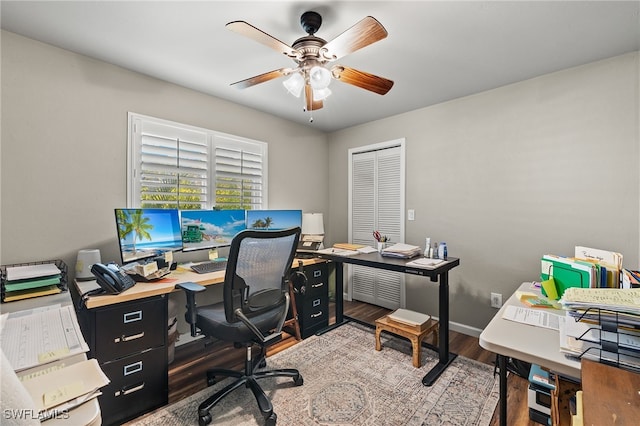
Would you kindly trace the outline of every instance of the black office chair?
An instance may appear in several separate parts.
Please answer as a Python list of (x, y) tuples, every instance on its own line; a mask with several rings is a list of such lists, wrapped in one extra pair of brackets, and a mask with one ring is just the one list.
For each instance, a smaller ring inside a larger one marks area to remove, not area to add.
[[(244, 372), (215, 368), (207, 371), (208, 386), (214, 384), (216, 376), (233, 377), (237, 379), (200, 404), (198, 408), (199, 425), (208, 425), (212, 420), (210, 410), (231, 392), (244, 385), (252, 390), (267, 425), (275, 425), (277, 417), (270, 401), (257, 381), (262, 378), (279, 376), (292, 377), (295, 386), (303, 385), (303, 379), (297, 369), (283, 369), (267, 371), (255, 371), (265, 366), (266, 348), (281, 339), (281, 331), (289, 310), (290, 302), (288, 280), (300, 233), (300, 228), (275, 231), (246, 230), (237, 234), (232, 241), (227, 263), (222, 302), (197, 308), (194, 295), (205, 288), (193, 283), (178, 284), (177, 287), (186, 290), (187, 304), (186, 320), (191, 326), (191, 335), (196, 336), (199, 330), (204, 334), (224, 341), (233, 342), (238, 347), (246, 347), (246, 356)], [(252, 347), (254, 343), (260, 345), (260, 354), (252, 360)]]

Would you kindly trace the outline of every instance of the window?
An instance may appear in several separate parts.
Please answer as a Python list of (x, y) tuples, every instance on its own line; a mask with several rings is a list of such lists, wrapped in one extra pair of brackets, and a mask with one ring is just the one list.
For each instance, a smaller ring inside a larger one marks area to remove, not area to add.
[(195, 209), (261, 209), (267, 207), (267, 147), (266, 143), (129, 112), (128, 167), (128, 207)]

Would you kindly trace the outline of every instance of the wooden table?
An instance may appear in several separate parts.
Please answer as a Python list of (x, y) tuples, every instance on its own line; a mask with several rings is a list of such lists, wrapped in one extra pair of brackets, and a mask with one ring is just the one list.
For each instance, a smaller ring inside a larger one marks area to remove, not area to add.
[(438, 346), (438, 322), (430, 318), (421, 330), (415, 327), (407, 326), (391, 320), (387, 316), (383, 316), (375, 321), (376, 325), (375, 340), (375, 350), (379, 352), (382, 348), (380, 337), (382, 331), (386, 331), (409, 339), (412, 344), (412, 361), (415, 368), (420, 368), (421, 364), (421, 346), (422, 342), (428, 335), (433, 333), (434, 337), (434, 346)]
[(640, 374), (612, 366), (585, 359), (582, 359), (582, 371), (583, 409), (584, 426), (599, 425), (634, 426), (640, 423)]

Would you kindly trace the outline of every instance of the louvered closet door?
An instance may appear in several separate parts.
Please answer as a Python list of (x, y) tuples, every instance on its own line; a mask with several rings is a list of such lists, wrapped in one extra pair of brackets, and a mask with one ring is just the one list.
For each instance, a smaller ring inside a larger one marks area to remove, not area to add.
[[(373, 230), (379, 230), (381, 234), (388, 236), (391, 242), (404, 242), (402, 218), (404, 209), (403, 184), (403, 171), (401, 147), (394, 147), (352, 154), (351, 175), (351, 239), (352, 243), (376, 246), (372, 234)], [(404, 307), (404, 278), (402, 274), (357, 266), (352, 266), (349, 273), (352, 299), (358, 300), (393, 309)]]

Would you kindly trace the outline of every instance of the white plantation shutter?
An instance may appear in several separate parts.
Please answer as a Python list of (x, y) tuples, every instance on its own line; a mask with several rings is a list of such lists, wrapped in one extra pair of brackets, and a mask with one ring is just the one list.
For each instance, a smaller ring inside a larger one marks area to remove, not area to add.
[(206, 133), (193, 131), (173, 126), (150, 122), (141, 121), (136, 126), (134, 132), (139, 132), (140, 146), (137, 172), (138, 188), (140, 207), (161, 208), (182, 208), (188, 204), (193, 208), (206, 208), (210, 198), (208, 191), (209, 175), (208, 161), (209, 151)]
[(265, 156), (255, 144), (251, 144), (228, 136), (214, 136), (215, 150), (215, 176), (216, 196), (218, 200), (217, 206), (224, 208), (260, 209), (263, 204), (264, 186), (264, 164)]
[[(404, 141), (393, 141), (373, 148), (361, 148), (362, 152), (351, 152), (350, 185), (350, 242), (374, 246), (376, 242), (371, 234), (375, 230), (379, 230), (381, 234), (389, 237), (391, 242), (404, 242), (404, 224), (403, 220), (404, 202)], [(404, 293), (404, 275), (397, 273), (352, 265), (349, 273), (352, 298), (392, 309), (405, 306)]]
[(266, 205), (266, 143), (246, 139), (169, 121), (130, 113), (129, 117), (128, 196), (128, 207), (137, 207), (190, 209), (233, 208), (259, 209)]

